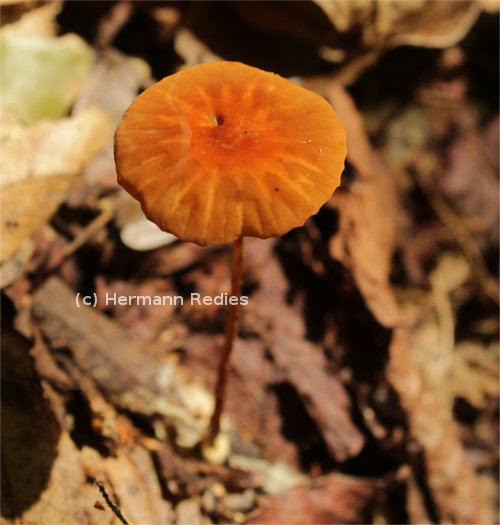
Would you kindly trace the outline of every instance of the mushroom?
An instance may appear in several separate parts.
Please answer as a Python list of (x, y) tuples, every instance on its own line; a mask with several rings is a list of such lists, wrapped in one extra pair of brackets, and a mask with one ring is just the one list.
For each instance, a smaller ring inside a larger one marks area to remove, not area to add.
[[(114, 152), (119, 183), (140, 202), (145, 215), (163, 230), (175, 235), (181, 240), (203, 245), (211, 243), (225, 244), (233, 241), (232, 295), (240, 298), (244, 235), (265, 238), (280, 236), (301, 225), (328, 200), (339, 184), (346, 154), (345, 131), (330, 105), (321, 97), (279, 76), (236, 62), (220, 61), (197, 66), (166, 77), (139, 95), (128, 108), (116, 130)], [(239, 302), (229, 307), (224, 346), (215, 394), (216, 404), (207, 435), (207, 442), (212, 445), (219, 432), (231, 352), (236, 332)]]

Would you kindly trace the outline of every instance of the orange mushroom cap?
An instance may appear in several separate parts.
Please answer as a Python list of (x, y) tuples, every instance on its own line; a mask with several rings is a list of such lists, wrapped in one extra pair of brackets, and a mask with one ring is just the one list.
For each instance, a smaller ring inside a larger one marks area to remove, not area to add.
[(227, 243), (241, 236), (253, 236), (264, 238), (283, 235), (291, 229), (300, 226), (326, 202), (339, 184), (346, 154), (345, 131), (330, 105), (323, 98), (276, 75), (239, 63), (222, 61), (197, 66), (167, 77), (145, 91), (135, 99), (125, 113), (116, 131), (114, 151), (119, 183), (140, 202), (147, 217), (161, 228), (183, 240), (203, 245), (210, 243)]

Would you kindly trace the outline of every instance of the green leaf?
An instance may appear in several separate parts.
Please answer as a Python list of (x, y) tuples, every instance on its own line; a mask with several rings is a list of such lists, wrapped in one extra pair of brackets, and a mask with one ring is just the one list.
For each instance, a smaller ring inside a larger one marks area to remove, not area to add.
[(44, 38), (10, 32), (6, 32), (0, 36), (0, 101), (4, 106), (14, 110), (24, 123), (30, 124), (44, 118), (58, 119), (66, 115), (82, 88), (89, 75), (92, 61), (92, 51), (78, 35), (69, 34), (58, 38)]

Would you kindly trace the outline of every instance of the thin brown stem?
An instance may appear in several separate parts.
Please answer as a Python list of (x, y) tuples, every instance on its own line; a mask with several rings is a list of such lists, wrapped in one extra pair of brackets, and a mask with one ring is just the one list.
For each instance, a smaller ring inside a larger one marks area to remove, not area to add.
[(220, 431), (220, 419), (224, 407), (226, 386), (230, 368), (230, 360), (234, 341), (237, 331), (237, 324), (241, 291), (243, 259), (243, 237), (240, 237), (233, 242), (232, 277), (231, 296), (239, 298), (236, 304), (230, 304), (226, 326), (224, 346), (218, 370), (217, 381), (215, 392), (215, 406), (208, 430), (207, 439), (208, 444), (212, 445)]

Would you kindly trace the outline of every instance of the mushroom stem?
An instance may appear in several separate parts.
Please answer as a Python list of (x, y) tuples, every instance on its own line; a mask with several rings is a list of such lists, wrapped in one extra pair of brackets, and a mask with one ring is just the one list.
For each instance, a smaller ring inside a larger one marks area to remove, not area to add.
[(215, 406), (208, 430), (207, 439), (208, 444), (212, 446), (220, 430), (220, 419), (224, 407), (226, 386), (230, 368), (230, 360), (234, 341), (237, 331), (237, 323), (239, 311), (241, 292), (243, 257), (243, 238), (242, 236), (233, 241), (232, 275), (231, 294), (239, 299), (235, 304), (230, 304), (226, 326), (224, 347), (218, 369), (217, 382), (215, 390)]

